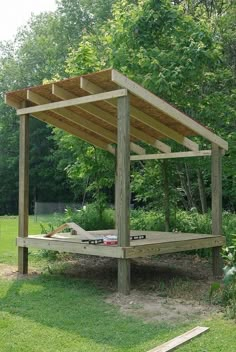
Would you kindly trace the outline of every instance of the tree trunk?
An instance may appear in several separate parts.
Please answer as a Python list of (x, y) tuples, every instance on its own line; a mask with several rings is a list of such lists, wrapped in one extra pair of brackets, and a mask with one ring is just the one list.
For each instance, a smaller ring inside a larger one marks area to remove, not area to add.
[(187, 192), (188, 197), (189, 201), (190, 207), (191, 208), (195, 207), (196, 209), (196, 204), (192, 195), (191, 184), (190, 180), (189, 171), (186, 163), (184, 163), (185, 167), (186, 180)]
[(206, 198), (205, 187), (203, 178), (201, 170), (198, 167), (197, 171), (198, 185), (200, 198), (201, 204), (202, 213), (204, 214), (207, 213), (207, 203)]
[(168, 168), (168, 162), (167, 160), (163, 160), (162, 166), (163, 178), (164, 197), (164, 205), (165, 223), (165, 231), (168, 232), (170, 231), (170, 194), (169, 187)]

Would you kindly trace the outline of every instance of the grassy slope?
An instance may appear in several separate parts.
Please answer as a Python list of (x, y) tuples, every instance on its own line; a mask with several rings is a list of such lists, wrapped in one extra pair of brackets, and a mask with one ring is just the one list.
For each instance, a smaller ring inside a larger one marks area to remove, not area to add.
[[(127, 351), (144, 352), (184, 332), (194, 326), (184, 326), (170, 327), (144, 323), (139, 320), (121, 315), (116, 308), (103, 302), (104, 294), (87, 281), (58, 276), (42, 275), (33, 279), (9, 280), (0, 280), (0, 340), (1, 352), (22, 351), (34, 352), (41, 351), (47, 352), (56, 351), (61, 352), (108, 351)], [(236, 352), (236, 331), (234, 323), (218, 318), (198, 324), (210, 326), (211, 330), (205, 335), (180, 348), (179, 352)], [(17, 226), (17, 219), (0, 219), (1, 230), (0, 237), (0, 262), (15, 263), (16, 257), (15, 239)], [(40, 232), (40, 226), (31, 219), (30, 224), (30, 234)]]

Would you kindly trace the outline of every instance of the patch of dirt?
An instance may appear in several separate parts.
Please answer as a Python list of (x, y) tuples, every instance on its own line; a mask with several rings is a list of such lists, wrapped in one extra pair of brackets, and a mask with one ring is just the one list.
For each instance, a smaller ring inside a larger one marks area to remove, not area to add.
[(0, 264), (0, 278), (11, 280), (24, 278), (30, 278), (35, 276), (39, 274), (37, 271), (33, 270), (29, 270), (29, 274), (26, 276), (21, 274), (20, 275), (16, 266), (4, 264)]
[(191, 321), (209, 317), (212, 313), (216, 313), (216, 308), (212, 306), (200, 304), (195, 301), (186, 301), (182, 299), (176, 299), (168, 297), (164, 298), (152, 293), (145, 294), (139, 291), (133, 290), (129, 296), (120, 295), (116, 293), (109, 296), (105, 302), (118, 306), (122, 313), (136, 317), (148, 322), (168, 323), (168, 325), (174, 325), (183, 323), (187, 323)]
[(107, 258), (79, 256), (78, 260), (71, 260), (63, 270), (63, 274), (71, 277), (90, 279), (99, 286), (111, 292), (106, 299), (106, 302), (118, 306), (122, 313), (138, 317), (146, 321), (158, 322), (171, 324), (182, 323), (206, 318), (212, 314), (218, 312), (219, 308), (209, 304), (209, 292), (211, 285), (214, 280), (212, 275), (211, 262), (196, 255), (174, 254), (176, 255), (165, 255), (155, 258), (148, 258), (131, 261), (131, 293), (128, 297), (120, 295), (116, 292), (117, 288), (117, 261), (113, 259)]

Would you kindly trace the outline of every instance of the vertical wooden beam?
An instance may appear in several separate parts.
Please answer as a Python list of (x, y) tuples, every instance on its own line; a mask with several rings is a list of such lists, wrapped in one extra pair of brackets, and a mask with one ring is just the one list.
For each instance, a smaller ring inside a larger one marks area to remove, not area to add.
[[(212, 235), (222, 235), (222, 149), (217, 145), (213, 143), (212, 146), (212, 159), (211, 157), (212, 165), (211, 171), (212, 173)], [(222, 275), (222, 271), (223, 263), (221, 256), (221, 247), (216, 247), (212, 249), (213, 276), (218, 276)]]
[[(29, 115), (20, 115), (20, 127), (19, 150), (19, 222), (18, 233), (19, 237), (28, 237), (28, 224), (29, 202)], [(28, 274), (28, 248), (18, 247), (18, 271), (22, 274)], [(22, 107), (26, 106), (25, 102)]]
[[(118, 110), (118, 128), (117, 151), (117, 176), (116, 195), (117, 217), (118, 245), (126, 247), (130, 246), (130, 228), (129, 224), (130, 196), (130, 128), (129, 105), (129, 99), (128, 95), (123, 97), (119, 97), (117, 106)], [(130, 259), (118, 259), (118, 291), (123, 294), (129, 294), (130, 290)]]

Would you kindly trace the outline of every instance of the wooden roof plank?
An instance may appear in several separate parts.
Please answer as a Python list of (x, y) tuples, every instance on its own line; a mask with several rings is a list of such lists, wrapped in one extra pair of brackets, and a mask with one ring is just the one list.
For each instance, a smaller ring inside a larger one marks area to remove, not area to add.
[(152, 93), (126, 77), (117, 71), (113, 69), (112, 72), (112, 81), (121, 87), (125, 88), (135, 95), (146, 101), (155, 107), (159, 110), (166, 114), (185, 126), (189, 128), (196, 133), (201, 136), (205, 138), (211, 142), (216, 144), (220, 147), (226, 150), (228, 149), (228, 143), (220, 137), (215, 134), (205, 127), (186, 115)]
[(85, 132), (78, 129), (77, 126), (71, 123), (70, 125), (65, 121), (63, 121), (63, 118), (59, 119), (51, 116), (47, 113), (43, 112), (32, 113), (33, 116), (42, 121), (48, 123), (69, 133), (93, 145), (99, 148), (107, 151), (115, 155), (115, 148), (110, 145), (111, 144), (106, 144), (106, 143)]
[(127, 94), (127, 90), (125, 89), (119, 89), (114, 91), (106, 92), (99, 94), (90, 95), (83, 97), (78, 97), (74, 99), (71, 99), (64, 101), (55, 102), (47, 104), (39, 105), (37, 106), (20, 109), (17, 110), (17, 115), (32, 114), (30, 113), (36, 112), (51, 111), (49, 110), (57, 109), (84, 104), (92, 102), (98, 101), (126, 96)]
[[(171, 147), (170, 147), (166, 144), (150, 136), (149, 137), (148, 142), (146, 138), (147, 134), (141, 131), (138, 133), (142, 133), (142, 135), (140, 135), (140, 139), (148, 143), (163, 152), (171, 152)], [(80, 84), (82, 89), (92, 94), (103, 93), (104, 89), (87, 80), (85, 77), (81, 77)], [(116, 102), (113, 100), (109, 100), (111, 101), (106, 101), (108, 104), (116, 108), (117, 106)], [(134, 112), (134, 108), (131, 106), (130, 108), (131, 116), (135, 118)], [(131, 131), (130, 129), (131, 134), (132, 134), (136, 133), (136, 137), (137, 135), (136, 130), (135, 132), (131, 125)]]
[[(116, 134), (109, 131), (90, 121), (85, 121), (86, 128), (90, 129), (91, 126), (93, 126), (93, 132), (98, 133), (99, 133), (100, 130), (101, 135), (108, 139), (110, 139), (113, 143), (117, 143), (117, 136)], [(74, 94), (54, 84), (52, 86), (52, 93), (56, 96), (63, 100), (70, 99), (75, 99), (76, 97)], [(92, 104), (86, 104), (85, 106), (80, 107), (81, 109), (91, 113), (91, 109), (95, 117), (100, 118), (101, 114), (103, 116), (102, 120), (104, 120), (104, 115), (107, 113), (101, 109), (94, 106)], [(146, 154), (145, 149), (132, 142), (130, 144), (130, 148), (134, 153), (139, 154)], [(114, 120), (113, 116), (109, 114), (106, 115), (108, 115), (106, 121), (106, 122), (111, 120), (112, 119)], [(73, 115), (72, 116), (76, 115), (75, 113), (71, 112), (69, 113)], [(114, 123), (116, 128), (117, 126), (117, 121)], [(61, 108), (60, 110), (56, 112), (60, 114)], [(68, 118), (68, 114), (66, 113), (66, 114)], [(87, 105), (91, 105), (88, 107)], [(86, 119), (81, 118), (84, 120)], [(43, 102), (40, 103), (43, 104)]]
[[(167, 137), (172, 139), (178, 143), (193, 151), (199, 150), (198, 144), (192, 141), (188, 138), (175, 131), (157, 120), (138, 109), (130, 105), (130, 115), (134, 118), (156, 131), (161, 133)], [(88, 91), (89, 88), (89, 92), (95, 94), (100, 94), (105, 91), (100, 87), (97, 86), (83, 77), (81, 77), (80, 86)], [(116, 107), (116, 101), (112, 100), (106, 102), (111, 105)], [(162, 146), (159, 144), (160, 148)]]
[[(58, 114), (75, 123), (79, 126), (81, 126), (103, 137), (113, 143), (116, 143), (117, 139), (116, 134), (92, 122), (87, 120), (86, 118), (82, 117), (71, 111), (65, 108), (60, 108), (62, 109), (50, 110)], [(37, 104), (46, 104), (50, 102), (49, 100), (29, 90), (27, 92), (27, 99)]]

